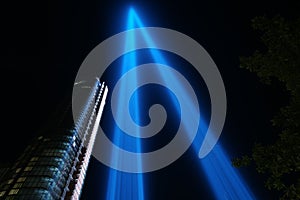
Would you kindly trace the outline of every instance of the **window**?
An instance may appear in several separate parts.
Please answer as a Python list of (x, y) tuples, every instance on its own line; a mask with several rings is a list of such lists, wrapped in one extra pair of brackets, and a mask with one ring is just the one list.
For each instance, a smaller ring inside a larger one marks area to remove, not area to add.
[(30, 161), (37, 161), (38, 159), (38, 157), (32, 157)]
[(19, 173), (21, 170), (21, 168), (17, 168), (16, 171), (16, 173)]
[(21, 177), (17, 179), (17, 182), (24, 182), (26, 178), (27, 177)]
[(10, 191), (8, 195), (10, 195), (17, 194), (19, 190), (20, 189), (14, 189), (10, 190)]
[(27, 167), (23, 170), (26, 172), (27, 171), (31, 171), (33, 167)]
[(20, 188), (21, 187), (23, 183), (18, 183), (14, 184), (13, 188)]
[(0, 197), (4, 196), (4, 195), (6, 191), (1, 191), (0, 193)]

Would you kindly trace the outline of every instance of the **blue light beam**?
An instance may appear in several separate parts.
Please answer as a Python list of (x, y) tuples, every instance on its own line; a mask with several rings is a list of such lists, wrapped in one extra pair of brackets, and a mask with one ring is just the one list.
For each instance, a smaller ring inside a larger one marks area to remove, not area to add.
[[(209, 155), (204, 158), (199, 160), (199, 163), (206, 176), (209, 183), (216, 199), (227, 199), (238, 200), (242, 199), (245, 200), (256, 199), (247, 185), (239, 174), (237, 170), (231, 165), (230, 159), (226, 153), (223, 149), (219, 143), (214, 148)], [(198, 113), (195, 113), (194, 105), (190, 101), (184, 89), (176, 80), (176, 78), (169, 74), (165, 74), (158, 69), (160, 73), (161, 78), (168, 84), (176, 84), (176, 87), (180, 88), (181, 91), (186, 100), (184, 103), (187, 103), (191, 114), (191, 119), (195, 118), (192, 116), (198, 115)], [(198, 130), (197, 135), (193, 144), (193, 148), (196, 154), (198, 154), (202, 142), (205, 136), (207, 124), (204, 120), (200, 122), (200, 126)], [(149, 49), (150, 52), (155, 62), (158, 63), (168, 65), (167, 61), (159, 51), (153, 51), (153, 49)], [(155, 49), (155, 45), (149, 34), (145, 31), (142, 30), (143, 35), (145, 40), (149, 46), (153, 46)], [(133, 11), (134, 18), (139, 27), (144, 27), (143, 23), (135, 12)], [(189, 124), (185, 124), (186, 131), (188, 131)], [(176, 105), (175, 99), (172, 104)], [(177, 114), (179, 113), (179, 109), (177, 109)]]
[[(106, 196), (106, 200), (144, 200), (144, 191), (143, 174), (134, 174), (122, 172), (112, 169), (110, 169), (109, 174), (107, 192)], [(138, 137), (134, 142), (125, 142), (120, 131), (115, 130), (113, 134), (113, 139), (118, 146), (124, 145), (127, 146), (133, 146), (136, 148), (136, 152), (141, 152), (141, 142)], [(121, 75), (127, 72), (130, 67), (136, 66), (136, 55), (134, 52), (124, 56), (123, 62), (121, 68)], [(133, 80), (128, 81), (123, 85), (121, 87), (121, 91), (120, 98), (117, 100), (120, 102), (124, 101), (126, 93), (126, 89), (129, 84), (137, 85), (137, 77)], [(127, 26), (126, 28), (127, 30), (135, 28), (134, 19), (134, 11), (131, 7), (128, 14)], [(134, 34), (128, 34), (126, 38), (125, 45), (125, 49), (130, 48), (135, 46), (135, 38)], [(134, 113), (138, 120), (140, 118), (139, 103), (138, 94), (134, 98)], [(116, 163), (121, 159), (117, 152), (111, 152), (111, 159), (116, 159)], [(117, 117), (122, 120), (122, 108), (118, 102), (118, 110), (120, 111)], [(137, 163), (141, 169), (142, 167), (142, 163), (141, 161)], [(135, 132), (139, 133), (139, 128), (137, 127)]]
[[(220, 143), (217, 143), (214, 147), (212, 151), (205, 157), (199, 160), (200, 165), (202, 169), (205, 173), (206, 178), (208, 181), (216, 199), (224, 199), (237, 200), (241, 199), (246, 200), (250, 200), (255, 199), (255, 197), (251, 190), (248, 187), (242, 176), (239, 174), (238, 170), (233, 167), (231, 163), (230, 159), (226, 152), (222, 147)], [(206, 132), (207, 126), (207, 122), (202, 122), (201, 125), (202, 126), (199, 130), (192, 146), (195, 153), (198, 154), (201, 145), (202, 137), (203, 139)]]
[[(243, 179), (239, 174), (237, 170), (232, 167), (229, 157), (223, 149), (220, 144), (217, 144), (209, 155), (203, 159), (199, 160), (199, 165), (204, 172), (210, 185), (216, 199), (246, 199), (244, 200), (255, 199), (254, 196), (247, 186)], [(107, 200), (118, 199), (144, 199), (144, 191), (143, 178), (142, 174), (130, 174), (124, 173), (111, 169), (109, 175), (107, 195)], [(193, 144), (193, 148), (196, 154), (198, 154), (200, 147), (207, 129), (207, 125), (204, 120), (200, 122), (200, 126), (198, 130), (197, 136)], [(144, 26), (140, 19), (134, 10), (131, 8), (129, 12), (127, 27), (128, 30), (134, 28), (135, 23), (139, 28)], [(121, 68), (122, 74), (128, 70), (127, 66), (134, 66), (136, 62), (135, 54), (133, 53), (129, 56), (125, 56), (123, 61), (122, 70)], [(164, 74), (161, 70), (160, 77), (168, 83), (177, 84), (177, 87), (181, 88), (182, 94), (185, 95), (185, 91), (175, 79), (176, 78), (171, 76), (168, 74)], [(161, 53), (149, 49), (150, 52), (155, 62), (167, 65), (168, 63)], [(125, 46), (125, 48), (131, 47), (135, 44), (134, 35), (128, 35)], [(143, 34), (145, 41), (151, 46), (156, 47), (148, 33), (144, 30)], [(187, 95), (185, 103), (189, 104), (189, 111), (191, 112), (191, 116), (198, 115), (194, 110), (194, 105), (189, 100)], [(114, 136), (114, 141), (116, 141), (117, 145), (123, 143), (121, 134), (115, 131)], [(139, 116), (138, 94), (134, 99), (135, 109), (135, 115)], [(140, 140), (137, 139), (135, 144), (125, 144), (128, 145), (135, 145), (138, 153), (141, 149)], [(122, 90), (125, 94), (127, 84), (136, 84), (137, 78), (136, 79), (131, 81), (122, 86)], [(112, 152), (112, 159), (120, 159), (116, 152)], [(124, 97), (121, 93), (119, 101)], [(141, 168), (143, 163), (138, 163)], [(187, 123), (185, 127), (189, 127)]]

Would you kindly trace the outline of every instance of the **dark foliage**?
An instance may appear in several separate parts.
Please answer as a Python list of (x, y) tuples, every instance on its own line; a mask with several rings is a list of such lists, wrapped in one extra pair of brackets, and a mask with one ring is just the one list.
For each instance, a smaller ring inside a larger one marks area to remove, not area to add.
[(241, 57), (241, 66), (257, 74), (264, 83), (271, 84), (275, 81), (278, 80), (284, 84), (286, 90), (290, 93), (289, 100), (289, 104), (279, 110), (277, 115), (271, 121), (273, 126), (278, 130), (279, 134), (274, 132), (274, 137), (277, 138), (275, 143), (269, 144), (255, 144), (251, 155), (241, 157), (234, 159), (233, 164), (237, 167), (246, 166), (251, 164), (255, 165), (257, 172), (266, 175), (267, 179), (265, 184), (268, 189), (273, 190), (278, 190), (281, 194), (281, 199), (300, 199), (300, 132), (300, 63), (300, 18), (293, 20), (287, 20), (279, 16), (270, 19), (263, 17), (258, 17), (253, 20), (253, 28), (260, 32), (262, 35), (261, 39), (266, 48), (264, 51), (256, 51), (251, 57)]

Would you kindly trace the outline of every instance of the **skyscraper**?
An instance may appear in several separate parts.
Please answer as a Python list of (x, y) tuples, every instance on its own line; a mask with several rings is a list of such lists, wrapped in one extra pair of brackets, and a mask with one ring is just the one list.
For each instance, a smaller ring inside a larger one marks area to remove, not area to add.
[(7, 172), (2, 177), (0, 185), (0, 199), (8, 200), (23, 199), (33, 200), (38, 199), (56, 200), (57, 199), (79, 199), (84, 180), (100, 121), (108, 90), (105, 84), (97, 79), (91, 86), (83, 82), (78, 84), (77, 89), (88, 89), (89, 94), (87, 99), (83, 105), (78, 118), (69, 129), (65, 119), (60, 122), (62, 124), (58, 128), (35, 138), (9, 170), (6, 168), (1, 171)]

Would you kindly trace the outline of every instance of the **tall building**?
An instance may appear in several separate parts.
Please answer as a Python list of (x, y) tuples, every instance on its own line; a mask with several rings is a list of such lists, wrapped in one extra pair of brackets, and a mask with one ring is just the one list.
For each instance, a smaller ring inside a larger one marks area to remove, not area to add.
[(6, 168), (2, 170), (0, 189), (0, 199), (8, 200), (25, 199), (31, 200), (44, 199), (48, 200), (69, 199), (79, 199), (84, 180), (96, 135), (99, 125), (108, 90), (104, 83), (100, 83), (98, 79), (93, 84), (88, 86), (83, 84), (78, 84), (78, 89), (88, 88), (89, 94), (85, 104), (83, 104), (78, 120), (70, 127), (66, 129), (67, 125), (66, 119), (61, 121), (61, 126), (53, 130), (34, 139), (21, 156), (17, 160), (10, 169)]

